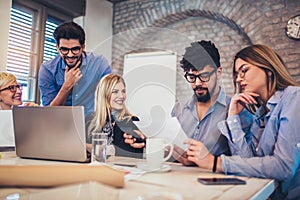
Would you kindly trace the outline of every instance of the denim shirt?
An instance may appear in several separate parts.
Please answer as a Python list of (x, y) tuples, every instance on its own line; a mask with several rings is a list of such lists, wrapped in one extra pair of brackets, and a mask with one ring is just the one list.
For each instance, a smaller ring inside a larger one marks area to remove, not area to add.
[(219, 93), (218, 97), (216, 101), (208, 110), (204, 117), (199, 122), (196, 105), (197, 99), (194, 94), (190, 100), (183, 104), (179, 102), (174, 105), (171, 115), (176, 116), (187, 136), (196, 140), (203, 142), (207, 147), (210, 152), (215, 155), (225, 154), (230, 155), (230, 150), (225, 137), (222, 137), (217, 125), (218, 122), (226, 119), (227, 115), (227, 107), (230, 101), (230, 97), (226, 96), (226, 95), (222, 88)]
[[(300, 87), (290, 86), (285, 89), (280, 91), (276, 91), (274, 95), (268, 100), (267, 105), (270, 111), (261, 120), (256, 114), (250, 131), (246, 133), (242, 131), (240, 123), (240, 117), (236, 115), (228, 117), (226, 121), (223, 121), (218, 124), (221, 131), (228, 139), (232, 154), (237, 156), (228, 157), (224, 155), (221, 156), (222, 162), (222, 168), (225, 173), (233, 173), (246, 176), (275, 179), (281, 183), (281, 188), (288, 198), (300, 198), (300, 170), (299, 166), (300, 160), (300, 109), (299, 105), (300, 99)], [(262, 124), (265, 125), (264, 129)]]
[[(103, 76), (112, 72), (106, 58), (101, 55), (96, 55), (93, 53), (83, 53), (82, 63), (80, 67), (81, 72), (83, 76), (74, 86), (67, 99), (66, 106), (84, 106), (85, 117), (86, 116), (94, 111), (94, 94), (98, 83)], [(39, 73), (39, 87), (41, 92), (42, 104), (46, 106), (50, 105), (51, 101), (56, 97), (64, 82), (64, 77), (66, 65), (60, 55), (51, 60), (42, 64)]]

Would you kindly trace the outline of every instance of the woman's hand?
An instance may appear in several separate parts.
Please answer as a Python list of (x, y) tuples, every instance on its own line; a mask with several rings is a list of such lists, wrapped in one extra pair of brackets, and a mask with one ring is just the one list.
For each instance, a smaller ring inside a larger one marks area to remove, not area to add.
[(258, 97), (259, 95), (255, 93), (239, 93), (241, 94), (237, 94), (232, 97), (231, 100), (228, 112), (228, 116), (235, 115), (239, 114), (244, 108), (244, 105), (247, 104), (257, 104), (256, 99), (255, 101), (254, 97)]
[[(134, 148), (141, 148), (145, 147), (145, 142), (137, 143), (136, 141), (136, 137), (135, 139), (132, 135), (125, 133), (124, 132), (123, 137), (125, 138), (124, 142), (125, 140), (125, 143), (129, 144)], [(134, 131), (139, 135), (142, 140), (145, 140), (146, 138), (143, 133), (137, 130)]]
[(26, 102), (25, 101), (24, 106), (39, 106), (39, 105), (33, 102)]

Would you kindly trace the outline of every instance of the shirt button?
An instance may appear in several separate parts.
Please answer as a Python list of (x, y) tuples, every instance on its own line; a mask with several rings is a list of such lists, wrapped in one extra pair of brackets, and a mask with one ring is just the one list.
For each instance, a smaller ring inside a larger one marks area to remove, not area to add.
[(74, 96), (77, 97), (79, 95), (77, 94)]
[(237, 122), (237, 119), (232, 120), (235, 122)]
[(258, 152), (258, 148), (256, 148), (255, 151)]
[(235, 139), (233, 137), (232, 142), (235, 142)]

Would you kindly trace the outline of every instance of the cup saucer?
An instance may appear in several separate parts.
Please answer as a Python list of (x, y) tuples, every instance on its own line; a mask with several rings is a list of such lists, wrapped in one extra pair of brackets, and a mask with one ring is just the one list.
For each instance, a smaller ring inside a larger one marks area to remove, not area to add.
[(148, 163), (137, 163), (137, 168), (141, 169), (147, 172), (166, 172), (171, 171), (171, 166), (167, 164), (162, 164), (162, 167), (158, 169), (154, 169), (148, 168), (150, 167), (146, 164)]

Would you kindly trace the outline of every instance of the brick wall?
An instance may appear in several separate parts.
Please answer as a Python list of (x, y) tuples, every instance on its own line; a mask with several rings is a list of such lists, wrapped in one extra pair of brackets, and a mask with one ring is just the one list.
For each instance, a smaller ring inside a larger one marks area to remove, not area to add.
[[(285, 25), (289, 18), (300, 13), (300, 0), (184, 0), (131, 0), (123, 2), (114, 5), (113, 38), (113, 58), (112, 63), (113, 71), (122, 75), (123, 65), (123, 56), (128, 53), (133, 52), (138, 52), (162, 50), (168, 50), (176, 52), (178, 56), (178, 64), (185, 49), (191, 42), (204, 39), (213, 41), (219, 49), (221, 56), (221, 64), (223, 67), (223, 76), (221, 85), (230, 96), (233, 92), (233, 86), (231, 76), (231, 70), (233, 57), (238, 50), (250, 44), (265, 44), (275, 49), (282, 57), (296, 81), (300, 83), (300, 41), (291, 40), (285, 36)], [(185, 100), (191, 93), (189, 86), (182, 77), (182, 69), (177, 65), (177, 82), (176, 95), (179, 100)]]

